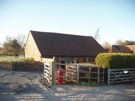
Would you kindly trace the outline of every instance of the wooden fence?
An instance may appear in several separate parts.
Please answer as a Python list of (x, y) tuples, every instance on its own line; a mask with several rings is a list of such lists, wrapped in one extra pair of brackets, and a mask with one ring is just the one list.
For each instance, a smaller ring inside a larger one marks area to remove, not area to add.
[(135, 80), (135, 68), (131, 68), (117, 69), (112, 69), (108, 68), (108, 82), (106, 83), (110, 84), (115, 83), (128, 82), (134, 82)]
[[(86, 63), (78, 63), (80, 64), (74, 63), (71, 64), (67, 63), (64, 64), (60, 63), (53, 63), (53, 68), (55, 68), (54, 73), (53, 84), (56, 84), (57, 82), (57, 78), (64, 78), (64, 82), (67, 83), (77, 83), (77, 84), (81, 82), (88, 82), (93, 81), (98, 82), (98, 83), (102, 81), (103, 83), (104, 79), (104, 71), (95, 65)], [(57, 72), (62, 65), (66, 66), (65, 67), (65, 70), (61, 70), (65, 73), (64, 74), (63, 76), (59, 76), (58, 77)]]
[[(89, 82), (93, 81), (98, 82), (96, 83), (102, 82), (110, 84), (114, 83), (131, 82), (135, 82), (135, 68), (116, 69), (105, 68), (105, 69), (100, 68), (95, 65), (90, 64), (86, 63), (78, 63), (80, 64), (72, 63), (67, 63), (63, 64), (61, 63), (57, 63), (51, 62), (53, 63), (45, 63), (44, 66), (44, 77), (46, 81), (47, 84), (51, 86), (52, 85), (57, 83), (57, 78), (62, 78), (64, 79), (64, 83), (78, 83), (76, 84), (83, 82)], [(57, 73), (57, 72), (62, 65), (65, 66), (65, 69), (61, 71), (65, 74), (63, 76), (59, 76)]]

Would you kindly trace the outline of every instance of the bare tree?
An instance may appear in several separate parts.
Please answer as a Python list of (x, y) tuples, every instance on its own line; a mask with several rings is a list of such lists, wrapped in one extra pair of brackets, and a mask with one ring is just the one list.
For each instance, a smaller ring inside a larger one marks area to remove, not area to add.
[(23, 34), (18, 34), (18, 36), (14, 39), (17, 39), (18, 43), (20, 44), (21, 48), (24, 48), (25, 42), (25, 37), (27, 37)]
[(111, 44), (108, 42), (104, 42), (102, 45), (102, 46), (107, 52), (111, 52)]
[(96, 41), (99, 41), (100, 39), (100, 35), (99, 34), (100, 28), (98, 28), (94, 34), (94, 36), (93, 36)]
[(121, 40), (117, 40), (115, 43), (115, 45), (117, 45), (124, 46), (126, 44)]

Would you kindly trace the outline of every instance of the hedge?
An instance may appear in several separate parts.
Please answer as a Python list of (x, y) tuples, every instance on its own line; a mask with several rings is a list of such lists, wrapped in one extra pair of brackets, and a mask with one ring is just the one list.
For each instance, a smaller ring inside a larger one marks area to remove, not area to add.
[(25, 62), (19, 61), (20, 62), (15, 61), (17, 62), (9, 61), (11, 62), (5, 61), (6, 62), (3, 61), (1, 62), (0, 63), (0, 68), (1, 68), (12, 71), (43, 71), (44, 64), (41, 62)]
[(135, 54), (121, 53), (101, 53), (99, 54), (98, 54), (95, 60), (96, 61), (96, 65), (100, 66), (102, 68), (115, 68), (113, 69), (118, 68), (135, 68)]

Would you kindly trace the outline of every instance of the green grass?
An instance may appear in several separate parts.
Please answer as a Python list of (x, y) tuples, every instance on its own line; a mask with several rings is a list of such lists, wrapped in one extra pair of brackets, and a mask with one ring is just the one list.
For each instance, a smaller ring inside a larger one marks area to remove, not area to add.
[(18, 61), (24, 59), (24, 56), (23, 55), (19, 55), (19, 58), (14, 58), (14, 56), (1, 55), (0, 56), (0, 61)]

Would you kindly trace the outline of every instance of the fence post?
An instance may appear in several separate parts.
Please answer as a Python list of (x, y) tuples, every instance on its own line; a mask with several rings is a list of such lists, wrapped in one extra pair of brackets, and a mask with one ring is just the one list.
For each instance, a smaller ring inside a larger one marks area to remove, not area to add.
[(106, 83), (110, 84), (110, 68), (108, 68), (108, 82)]
[(52, 70), (52, 85), (56, 84), (55, 83), (55, 64), (56, 63), (52, 62), (52, 68), (51, 66)]
[(133, 84), (135, 80), (135, 72), (133, 72)]
[(77, 63), (77, 85), (79, 82), (79, 65)]
[(108, 68), (105, 68), (104, 71), (104, 83), (106, 83), (107, 85), (108, 81)]
[(89, 76), (88, 74), (89, 78), (89, 83), (91, 80), (90, 81), (91, 77), (91, 67), (89, 67)]
[(104, 72), (104, 68), (102, 68), (102, 78), (104, 83), (105, 83), (104, 80), (105, 82), (104, 77), (105, 73)]
[(98, 66), (97, 73), (97, 83), (99, 83), (100, 75), (100, 68)]

